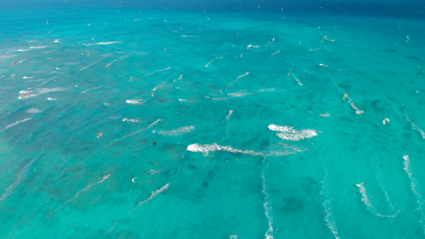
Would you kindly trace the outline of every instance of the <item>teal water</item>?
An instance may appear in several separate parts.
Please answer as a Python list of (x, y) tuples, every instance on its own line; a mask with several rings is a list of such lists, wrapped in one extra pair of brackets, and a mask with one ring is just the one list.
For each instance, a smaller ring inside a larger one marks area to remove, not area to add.
[(251, 11), (183, 9), (111, 8), (2, 8), (0, 49), (0, 238), (227, 238), (235, 233), (244, 238), (425, 238), (425, 171), (424, 152), (425, 136), (424, 19), (415, 17), (305, 12), (298, 10), (262, 10), (261, 6)]

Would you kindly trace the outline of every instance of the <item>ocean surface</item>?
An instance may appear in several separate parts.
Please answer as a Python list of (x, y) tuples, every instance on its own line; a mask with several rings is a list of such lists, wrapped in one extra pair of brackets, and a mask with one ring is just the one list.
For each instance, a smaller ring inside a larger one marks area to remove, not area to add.
[(21, 1), (15, 5), (8, 1), (0, 10), (0, 206), (0, 238), (174, 238), (225, 238), (237, 234), (242, 238), (366, 239), (371, 238), (401, 239), (425, 238), (425, 17), (421, 14), (423, 6), (376, 4), (365, 2), (352, 9), (349, 3), (332, 8), (332, 2), (322, 6), (320, 2), (295, 5), (274, 3), (263, 6), (258, 2), (228, 6), (224, 2), (181, 5), (164, 1), (155, 5), (138, 5), (131, 2), (113, 4), (109, 2), (51, 3)]

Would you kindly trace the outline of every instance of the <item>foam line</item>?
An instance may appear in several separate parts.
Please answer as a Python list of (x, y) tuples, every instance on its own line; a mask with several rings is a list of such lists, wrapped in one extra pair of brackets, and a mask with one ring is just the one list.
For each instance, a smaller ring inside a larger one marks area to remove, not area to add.
[(29, 109), (25, 112), (28, 113), (41, 113), (41, 111), (40, 110), (35, 108), (30, 108), (32, 109)]
[(0, 132), (3, 132), (8, 129), (17, 125), (25, 122), (28, 121), (32, 120), (34, 118), (30, 117), (32, 118), (27, 118), (23, 120), (18, 121), (7, 126), (3, 129), (4, 130)]
[[(268, 186), (264, 173), (265, 173), (265, 169), (268, 168), (268, 164), (264, 166), (261, 174), (263, 181), (262, 187), (262, 191), (264, 195), (264, 204), (263, 204), (265, 211), (265, 215), (268, 221), (268, 225), (269, 227), (265, 234), (265, 238), (268, 239), (273, 239), (273, 218), (272, 207), (272, 203), (270, 199)], [(265, 162), (265, 158), (263, 162), (264, 164)]]
[(408, 122), (410, 122), (412, 126), (412, 128), (420, 133), (425, 140), (425, 132), (419, 128), (416, 124), (411, 121), (408, 116), (405, 115), (406, 118)]
[(121, 121), (126, 122), (127, 121), (128, 122), (139, 123), (142, 122), (136, 119), (131, 119), (125, 118)]
[(247, 48), (247, 50), (250, 50), (248, 49), (252, 47), (255, 48), (259, 48), (258, 44), (257, 46), (252, 45), (248, 45)]
[(150, 128), (158, 123), (159, 122), (164, 120), (162, 119), (158, 119), (155, 122), (151, 123), (148, 127), (141, 129), (140, 129), (132, 133), (126, 135), (120, 138), (113, 141), (106, 146), (108, 146), (112, 145), (115, 142), (119, 140), (124, 139), (141, 132)]
[(129, 104), (140, 104), (138, 105), (143, 104), (142, 99), (132, 99), (124, 101)]
[(297, 81), (300, 86), (303, 86), (302, 82), (297, 78), (296, 78), (292, 72), (289, 74)]
[(87, 92), (92, 90), (96, 90), (102, 87), (103, 86), (99, 86), (99, 87), (88, 89), (84, 91), (81, 92), (81, 94), (83, 94)]
[(20, 61), (19, 62), (20, 64), (29, 59), (33, 57), (29, 57)]
[(195, 130), (195, 127), (193, 126), (184, 126), (186, 127), (181, 127), (177, 129), (168, 131), (164, 131), (160, 130), (161, 131), (156, 132), (156, 130), (153, 131), (153, 133), (161, 134), (162, 135), (173, 136), (185, 134), (194, 130)]
[[(18, 99), (23, 99), (35, 97), (39, 95), (40, 95), (53, 92), (64, 91), (64, 89), (59, 87), (55, 87), (57, 88), (38, 88), (32, 91), (24, 90), (19, 92), (20, 96), (19, 95)], [(26, 97), (25, 94), (28, 93), (28, 94)]]
[(102, 42), (96, 43), (82, 44), (85, 46), (100, 45), (108, 45), (112, 44), (121, 43), (120, 41), (112, 41), (108, 42)]
[(192, 144), (187, 147), (188, 152), (189, 151), (196, 152), (202, 152), (206, 157), (210, 151), (225, 151), (235, 153), (240, 153), (249, 155), (260, 156), (264, 156), (264, 154), (263, 153), (250, 150), (245, 150), (233, 149), (232, 147), (228, 146), (222, 146), (218, 145), (215, 143), (208, 145), (209, 144), (202, 145), (195, 143), (197, 144)]
[(237, 81), (241, 78), (246, 76), (251, 72), (246, 72), (246, 73), (237, 77), (236, 81)]
[(20, 184), (23, 178), (30, 167), (35, 160), (35, 158), (29, 162), (22, 170), (15, 181), (8, 187), (0, 198), (0, 202), (1, 202), (7, 198), (9, 196), (10, 196), (13, 191), (16, 187), (16, 186)]
[[(326, 215), (326, 216), (324, 219), (326, 222), (329, 228), (335, 237), (335, 239), (339, 239), (340, 238), (338, 235), (338, 229), (337, 231), (335, 220), (333, 216), (332, 206), (329, 200), (327, 199), (326, 199), (323, 204)], [(327, 178), (328, 174), (327, 169), (325, 169), (326, 173), (323, 179), (322, 184), (323, 184), (321, 194), (327, 197), (328, 197), (328, 193), (326, 185), (327, 185)]]
[(279, 50), (276, 52), (271, 54), (272, 57), (274, 55), (280, 53), (280, 50)]
[(228, 115), (226, 116), (226, 120), (230, 120), (229, 119), (232, 114), (234, 110), (230, 110)]
[(192, 103), (196, 101), (190, 101), (183, 99), (179, 99), (180, 102), (183, 102)]
[(367, 210), (376, 215), (377, 216), (384, 218), (385, 217), (394, 217), (399, 213), (397, 212), (393, 215), (383, 215), (377, 212), (376, 208), (374, 208), (370, 202), (370, 201), (367, 194), (366, 190), (364, 186), (365, 183), (358, 183), (360, 184), (356, 184), (356, 185), (359, 189), (360, 194), (361, 192), (362, 198), (361, 200), (365, 203)]
[(95, 62), (94, 62), (87, 66), (82, 68), (81, 71), (82, 71), (90, 67), (91, 66), (96, 64), (102, 60), (100, 60)]
[(105, 176), (99, 181), (95, 183), (91, 184), (90, 184), (85, 188), (77, 192), (75, 196), (72, 198), (66, 201), (65, 203), (67, 203), (74, 200), (78, 197), (80, 193), (87, 191), (99, 184), (103, 182), (111, 176), (111, 174)]
[(297, 141), (302, 140), (307, 138), (311, 138), (318, 135), (316, 130), (312, 129), (307, 129), (298, 131), (288, 126), (280, 126), (273, 124), (272, 124), (268, 126), (269, 129), (273, 131), (279, 131), (280, 133), (275, 134), (282, 139), (286, 140)]
[(148, 202), (152, 200), (154, 198), (159, 194), (165, 191), (170, 185), (171, 184), (167, 184), (165, 185), (156, 191), (154, 193), (153, 191), (150, 197), (143, 201), (138, 203), (138, 205), (127, 213), (128, 214), (135, 210), (143, 204)]
[(213, 59), (206, 64), (205, 67), (208, 67), (210, 64), (211, 63), (215, 60), (218, 59), (222, 59), (222, 57), (217, 57)]
[(254, 95), (251, 93), (228, 93), (227, 95), (234, 97), (242, 97), (246, 95)]
[(149, 76), (154, 74), (154, 73), (168, 70), (172, 68), (173, 67), (167, 67), (167, 68), (159, 70), (155, 70), (155, 71), (144, 76)]
[(348, 95), (347, 97), (349, 100), (349, 102), (352, 107), (355, 111), (356, 114), (360, 115), (365, 112), (360, 110), (359, 109), (354, 103)]

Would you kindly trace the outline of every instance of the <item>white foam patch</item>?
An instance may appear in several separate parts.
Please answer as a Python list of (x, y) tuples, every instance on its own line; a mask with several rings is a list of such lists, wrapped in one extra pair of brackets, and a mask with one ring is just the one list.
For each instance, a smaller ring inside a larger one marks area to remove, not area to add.
[(275, 91), (275, 88), (268, 88), (266, 89), (261, 89), (257, 92), (264, 92), (271, 91)]
[(263, 153), (250, 150), (245, 150), (233, 149), (232, 147), (228, 146), (221, 146), (214, 143), (214, 144), (207, 145), (209, 144), (202, 145), (198, 144), (192, 144), (187, 147), (187, 150), (193, 152), (201, 152), (205, 155), (204, 156), (208, 155), (209, 152), (214, 151), (225, 151), (235, 153), (241, 153), (243, 154), (264, 156), (264, 154)]
[(195, 128), (194, 126), (184, 126), (186, 127), (181, 127), (177, 129), (168, 131), (163, 131), (161, 130), (157, 132), (154, 129), (153, 133), (157, 133), (158, 134), (171, 136), (182, 135), (192, 131), (196, 129)]
[(129, 104), (140, 104), (138, 105), (143, 104), (142, 99), (132, 99), (124, 101)]
[(277, 143), (279, 144), (271, 145), (270, 144), (269, 149), (266, 156), (285, 156), (293, 154), (295, 154), (306, 151), (308, 149), (302, 149), (295, 146), (282, 143)]
[(196, 101), (190, 101), (183, 99), (179, 99), (180, 102), (183, 102), (192, 103)]
[(126, 122), (126, 121), (129, 122), (135, 123), (139, 123), (142, 122), (136, 119), (131, 119), (125, 118), (121, 121)]
[(168, 70), (172, 68), (173, 67), (167, 67), (167, 68), (159, 70), (155, 70), (155, 71), (144, 76), (149, 76), (155, 74), (157, 72), (167, 71)]
[(170, 185), (171, 184), (167, 184), (165, 185), (156, 191), (154, 193), (153, 191), (150, 197), (143, 201), (138, 203), (138, 205), (127, 213), (128, 214), (135, 210), (143, 204), (148, 202), (150, 201), (158, 195), (166, 190), (167, 190)]
[(234, 110), (230, 110), (227, 116), (226, 115), (226, 120), (230, 120), (229, 119), (232, 114)]
[(247, 48), (248, 51), (250, 47), (251, 49), (251, 47), (254, 48), (259, 48), (259, 46), (257, 45), (248, 45)]
[(49, 47), (47, 46), (31, 46), (30, 49), (43, 49)]
[(26, 119), (18, 121), (14, 123), (10, 124), (4, 128), (4, 130), (2, 132), (10, 128), (22, 123), (32, 120), (34, 118), (26, 118)]
[(234, 97), (242, 97), (248, 95), (253, 95), (253, 93), (228, 93), (227, 95)]
[(120, 41), (110, 41), (108, 42), (102, 42), (96, 43), (82, 44), (85, 46), (100, 45), (107, 45), (121, 43)]
[(40, 110), (35, 108), (30, 108), (32, 109), (29, 109), (25, 112), (28, 113), (41, 113), (41, 111)]
[(144, 172), (147, 174), (158, 174), (162, 171), (158, 170), (155, 170), (151, 169), (151, 170)]
[(307, 129), (298, 131), (298, 130), (293, 129), (293, 127), (285, 126), (280, 126), (273, 124), (272, 124), (268, 126), (269, 129), (275, 131), (279, 131), (280, 133), (275, 134), (282, 139), (286, 140), (297, 141), (302, 140), (307, 138), (311, 138), (318, 135), (316, 130), (312, 129)]
[(320, 114), (319, 116), (324, 118), (329, 117), (330, 117), (330, 114), (328, 113), (323, 113), (325, 114)]
[(21, 63), (22, 63), (27, 60), (33, 57), (29, 57), (25, 59), (24, 59), (18, 62)]
[(0, 202), (1, 202), (7, 198), (13, 191), (16, 187), (16, 186), (20, 184), (23, 178), (30, 167), (35, 160), (35, 158), (32, 160), (26, 165), (25, 166), (20, 173), (14, 183), (13, 183), (8, 187), (0, 198)]
[[(45, 94), (53, 92), (65, 91), (63, 90), (65, 89), (58, 87), (54, 88), (38, 88), (34, 90), (29, 91), (27, 90), (23, 90), (18, 93), (20, 94), (18, 98), (19, 99), (23, 99), (35, 97), (39, 95)], [(25, 94), (28, 93), (28, 94), (26, 97)]]
[(47, 98), (47, 100), (52, 101), (58, 100), (55, 98), (49, 98), (51, 97)]
[(224, 101), (228, 100), (228, 98), (222, 97), (216, 97), (212, 98), (212, 100), (219, 101)]
[(34, 77), (30, 77), (24, 76), (23, 79), (32, 79)]

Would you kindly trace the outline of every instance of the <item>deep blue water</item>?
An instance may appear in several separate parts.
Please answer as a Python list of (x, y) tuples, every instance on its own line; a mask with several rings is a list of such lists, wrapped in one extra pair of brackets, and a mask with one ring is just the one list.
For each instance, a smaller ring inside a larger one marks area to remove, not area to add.
[(225, 238), (237, 234), (242, 238), (425, 238), (425, 147), (425, 56), (425, 28), (422, 2), (348, 1), (344, 2), (254, 1), (153, 1), (89, 2), (1, 1), (0, 41), (0, 238)]

